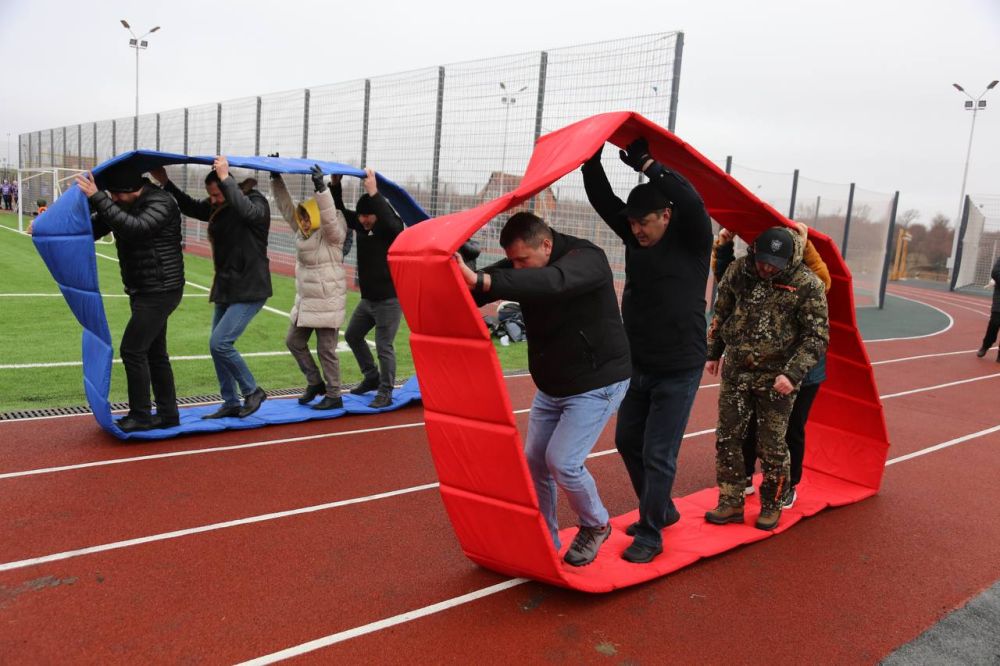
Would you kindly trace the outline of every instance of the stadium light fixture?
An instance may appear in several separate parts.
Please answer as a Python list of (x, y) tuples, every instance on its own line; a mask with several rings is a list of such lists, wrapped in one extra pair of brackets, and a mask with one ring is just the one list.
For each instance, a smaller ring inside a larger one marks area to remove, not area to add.
[(148, 48), (148, 41), (143, 38), (151, 34), (160, 30), (160, 26), (156, 26), (149, 30), (141, 36), (137, 36), (132, 30), (127, 20), (122, 19), (120, 22), (124, 28), (128, 30), (131, 36), (129, 42), (129, 46), (135, 50), (136, 65), (135, 104), (134, 127), (134, 147), (138, 149), (138, 128), (139, 106), (139, 51)]
[(968, 98), (964, 103), (964, 109), (972, 111), (972, 118), (966, 158), (964, 167), (958, 213), (955, 219), (955, 229), (953, 245), (951, 256), (953, 264), (952, 268), (953, 272), (958, 267), (954, 265), (954, 258), (956, 254), (959, 240), (961, 219), (965, 201), (967, 180), (977, 112), (986, 108), (986, 101), (983, 97), (998, 84), (1000, 80), (992, 80), (978, 97), (974, 98), (958, 83), (952, 83), (953, 87)]

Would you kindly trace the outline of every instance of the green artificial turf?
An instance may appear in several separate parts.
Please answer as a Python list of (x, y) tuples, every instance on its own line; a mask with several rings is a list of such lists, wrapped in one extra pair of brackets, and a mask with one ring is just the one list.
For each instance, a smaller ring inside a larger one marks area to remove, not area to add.
[[(0, 289), (0, 412), (85, 404), (81, 366), (13, 368), (9, 365), (79, 362), (81, 358), (81, 328), (61, 296), (12, 297), (1, 294), (59, 294), (58, 288), (28, 237), (11, 231), (17, 228), (17, 216), (0, 212), (0, 254), (0, 274), (5, 277)], [(245, 358), (260, 386), (266, 389), (284, 389), (304, 386), (304, 380), (284, 343), (295, 293), (294, 278), (272, 275), (274, 295), (266, 304), (278, 312), (263, 310), (255, 318), (237, 344), (242, 353), (277, 351), (278, 355)], [(212, 310), (204, 289), (188, 286), (181, 304), (168, 321), (168, 344), (179, 398), (219, 392), (211, 359), (183, 360), (184, 356), (208, 356), (208, 341)], [(117, 256), (113, 245), (98, 243), (96, 258), (101, 290), (104, 295), (123, 295), (118, 263), (110, 259)], [(115, 351), (129, 315), (128, 298), (106, 297), (104, 301)], [(404, 320), (396, 337), (397, 382), (415, 374), (408, 340), (410, 331)], [(211, 260), (185, 254), (186, 280), (207, 288), (211, 283), (213, 271)], [(503, 347), (496, 343), (500, 363), (507, 373), (527, 369), (527, 348), (523, 343)], [(110, 401), (126, 402), (126, 386), (122, 364), (113, 363)], [(362, 378), (350, 351), (340, 352), (343, 385), (355, 384)], [(350, 291), (347, 300), (348, 317), (360, 298), (359, 292)]]

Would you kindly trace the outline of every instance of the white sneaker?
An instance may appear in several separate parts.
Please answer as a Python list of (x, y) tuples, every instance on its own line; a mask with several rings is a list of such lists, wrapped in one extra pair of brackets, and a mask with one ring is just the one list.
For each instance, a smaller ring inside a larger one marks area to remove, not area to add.
[(785, 495), (785, 497), (782, 506), (783, 509), (789, 509), (793, 507), (796, 501), (797, 497), (797, 493), (794, 485)]
[(745, 497), (755, 494), (756, 490), (752, 482), (752, 477), (747, 476), (746, 480), (745, 491), (744, 490)]

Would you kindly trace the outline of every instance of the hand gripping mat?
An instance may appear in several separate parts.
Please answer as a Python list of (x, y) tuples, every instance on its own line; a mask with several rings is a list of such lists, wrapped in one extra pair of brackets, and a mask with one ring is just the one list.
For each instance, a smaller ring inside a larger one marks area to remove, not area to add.
[[(540, 138), (518, 189), (475, 208), (436, 218), (404, 231), (390, 249), (390, 265), (404, 312), (413, 333), (411, 343), (425, 407), (426, 427), (444, 504), (464, 553), (479, 565), (513, 576), (523, 576), (582, 591), (605, 592), (659, 577), (698, 560), (772, 535), (751, 527), (760, 506), (748, 501), (745, 525), (714, 526), (704, 522), (703, 512), (715, 506), (718, 490), (710, 488), (676, 500), (683, 518), (664, 532), (665, 552), (647, 565), (632, 565), (619, 557), (631, 541), (622, 530), (638, 516), (636, 511), (612, 519), (615, 529), (594, 563), (581, 569), (565, 565), (553, 547), (535, 497), (500, 366), (485, 325), (451, 257), (460, 245), (495, 216), (515, 207), (578, 167), (607, 141), (622, 147), (641, 135), (647, 138), (654, 157), (688, 177), (704, 198), (713, 219), (750, 240), (766, 228), (791, 223), (675, 135), (635, 113), (619, 112), (591, 117)], [(784, 512), (777, 534), (824, 508), (856, 502), (878, 492), (888, 448), (886, 427), (871, 368), (855, 323), (851, 273), (829, 237), (811, 230), (810, 237), (829, 267), (835, 283), (830, 293), (831, 343), (828, 354), (828, 378), (812, 409), (805, 471), (795, 508)], [(576, 528), (563, 532), (562, 543), (570, 543)]]
[[(419, 390), (413, 380), (395, 394), (392, 405), (382, 410), (373, 410), (367, 407), (372, 397), (345, 396), (345, 409), (322, 412), (299, 406), (294, 400), (267, 400), (259, 412), (245, 419), (229, 418), (212, 421), (202, 420), (199, 415), (216, 407), (181, 409), (181, 425), (175, 428), (143, 432), (124, 433), (114, 424), (108, 399), (114, 348), (99, 288), (95, 249), (88, 200), (74, 184), (68, 191), (57, 199), (33, 224), (33, 242), (64, 296), (71, 310), (83, 328), (82, 347), (84, 386), (88, 404), (101, 427), (120, 439), (159, 439), (190, 432), (203, 432), (329, 418), (349, 413), (370, 413), (395, 409), (420, 398)], [(364, 171), (352, 166), (331, 162), (302, 159), (234, 156), (228, 158), (231, 166), (280, 173), (308, 174), (312, 164), (319, 164), (325, 173), (364, 177)], [(184, 163), (212, 165), (215, 156), (190, 156), (150, 151), (132, 151), (113, 158), (93, 169), (98, 186), (102, 184), (102, 173), (111, 165), (128, 164), (143, 171), (161, 166)], [(378, 187), (408, 225), (427, 219), (427, 215), (405, 190), (377, 174)]]

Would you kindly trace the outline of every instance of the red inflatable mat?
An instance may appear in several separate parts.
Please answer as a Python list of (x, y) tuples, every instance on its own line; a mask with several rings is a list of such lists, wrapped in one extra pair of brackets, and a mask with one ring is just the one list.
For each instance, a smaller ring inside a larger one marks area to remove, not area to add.
[[(757, 504), (750, 498), (746, 525), (706, 525), (702, 513), (714, 506), (718, 493), (713, 487), (677, 500), (683, 519), (665, 531), (665, 552), (648, 565), (633, 565), (618, 557), (631, 540), (621, 530), (636, 518), (636, 511), (612, 519), (617, 528), (593, 564), (579, 569), (563, 564), (550, 539), (536, 501), (501, 369), (487, 330), (452, 257), (459, 246), (495, 216), (517, 206), (579, 166), (607, 141), (622, 147), (641, 135), (648, 139), (653, 156), (689, 179), (702, 195), (713, 219), (749, 240), (768, 227), (791, 223), (675, 135), (635, 113), (619, 112), (590, 117), (539, 139), (520, 186), (515, 191), (475, 208), (426, 221), (403, 231), (391, 248), (389, 260), (398, 295), (411, 330), (411, 345), (426, 413), (426, 429), (440, 482), (441, 494), (461, 547), (470, 559), (490, 569), (584, 591), (603, 592), (656, 578), (698, 560), (771, 535), (751, 527)], [(878, 492), (888, 448), (886, 426), (871, 367), (856, 326), (851, 274), (830, 238), (810, 230), (810, 238), (826, 262), (835, 282), (830, 294), (831, 340), (827, 364), (828, 378), (811, 411), (805, 472), (796, 507), (783, 513), (777, 534), (826, 507), (853, 503)], [(569, 529), (562, 538), (568, 544), (575, 529)]]

